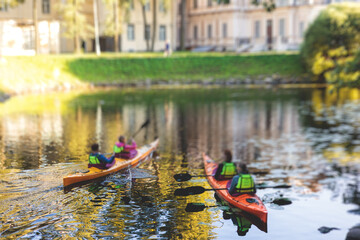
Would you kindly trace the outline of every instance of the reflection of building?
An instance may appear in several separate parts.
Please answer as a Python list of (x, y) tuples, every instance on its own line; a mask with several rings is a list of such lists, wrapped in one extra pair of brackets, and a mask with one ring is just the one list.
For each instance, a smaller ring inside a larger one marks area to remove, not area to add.
[[(192, 0), (187, 2), (185, 18), (186, 32), (186, 47), (190, 48), (206, 46), (213, 47), (217, 50), (256, 51), (273, 50), (285, 50), (298, 49), (303, 39), (304, 32), (309, 25), (319, 13), (332, 0), (275, 0), (276, 5), (276, 9), (270, 13), (266, 12), (259, 1), (260, 5), (258, 6), (253, 5), (251, 0), (232, 0), (227, 4), (218, 4), (217, 1), (207, 0)], [(178, 30), (181, 22), (178, 21)]]

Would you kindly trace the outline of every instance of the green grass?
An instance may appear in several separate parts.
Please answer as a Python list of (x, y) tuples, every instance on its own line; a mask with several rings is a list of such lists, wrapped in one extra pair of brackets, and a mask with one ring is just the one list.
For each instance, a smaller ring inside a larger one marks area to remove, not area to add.
[(0, 86), (3, 90), (13, 92), (31, 89), (53, 89), (71, 86), (82, 86), (88, 83), (133, 83), (142, 82), (146, 79), (167, 81), (178, 80), (195, 81), (199, 80), (241, 78), (271, 75), (275, 74), (285, 77), (302, 75), (304, 71), (300, 63), (300, 56), (296, 53), (275, 53), (245, 54), (239, 55), (235, 53), (200, 53), (179, 52), (166, 59), (161, 53), (134, 53), (104, 54), (99, 57), (95, 55), (48, 55), (32, 57), (6, 57), (7, 63), (0, 64), (0, 73), (2, 77), (0, 81)]

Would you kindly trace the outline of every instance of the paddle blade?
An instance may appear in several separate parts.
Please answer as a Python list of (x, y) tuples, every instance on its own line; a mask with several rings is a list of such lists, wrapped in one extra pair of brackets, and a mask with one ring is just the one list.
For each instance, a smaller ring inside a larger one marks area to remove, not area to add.
[(279, 185), (272, 187), (275, 188), (291, 188), (291, 185), (282, 184), (284, 185)]
[(207, 190), (200, 186), (191, 186), (193, 187), (189, 187), (185, 189), (188, 195), (192, 195), (201, 194), (205, 192)]
[(148, 124), (149, 126), (150, 120), (151, 119), (148, 119), (142, 124), (141, 129), (147, 126)]
[(198, 212), (202, 211), (206, 208), (205, 204), (201, 203), (188, 203), (185, 209), (186, 212)]
[(189, 195), (186, 190), (187, 189), (176, 189), (174, 193), (175, 196), (188, 196)]
[(175, 173), (174, 178), (177, 182), (181, 182), (190, 180), (192, 178), (190, 174), (184, 173), (179, 173), (181, 174), (176, 174)]

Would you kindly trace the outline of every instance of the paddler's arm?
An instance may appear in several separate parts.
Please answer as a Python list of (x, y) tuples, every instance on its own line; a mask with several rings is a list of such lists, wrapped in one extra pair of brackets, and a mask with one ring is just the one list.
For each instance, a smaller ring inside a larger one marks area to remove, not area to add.
[(239, 175), (235, 175), (232, 179), (231, 181), (232, 181), (229, 189), (229, 193), (232, 194), (233, 194), (239, 178)]
[(112, 163), (114, 159), (115, 156), (114, 155), (109, 158), (109, 159), (104, 156), (105, 155), (100, 154), (99, 153), (98, 158), (102, 163)]

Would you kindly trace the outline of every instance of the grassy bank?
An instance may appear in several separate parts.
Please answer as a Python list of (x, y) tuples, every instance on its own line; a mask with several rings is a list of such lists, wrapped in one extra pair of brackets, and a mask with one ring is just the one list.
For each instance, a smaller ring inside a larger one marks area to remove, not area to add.
[(229, 78), (242, 79), (276, 74), (282, 77), (300, 77), (304, 72), (297, 53), (287, 53), (279, 54), (271, 53), (238, 55), (230, 53), (177, 53), (168, 58), (164, 58), (161, 53), (135, 53), (133, 54), (103, 54), (100, 58), (93, 55), (64, 55), (25, 57), (7, 57), (0, 67), (0, 73), (1, 77), (0, 88), (8, 92), (20, 92), (31, 90), (64, 89), (85, 86), (89, 83), (135, 83), (149, 79), (156, 81), (167, 81), (174, 80), (188, 82), (202, 80), (231, 79)]

